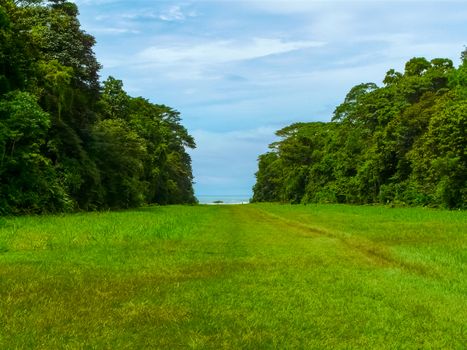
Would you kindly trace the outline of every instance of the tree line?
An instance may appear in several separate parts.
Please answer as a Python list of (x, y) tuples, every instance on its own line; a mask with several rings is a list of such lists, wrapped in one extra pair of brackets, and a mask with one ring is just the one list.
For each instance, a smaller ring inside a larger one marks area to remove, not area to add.
[(276, 132), (280, 140), (271, 144), (269, 152), (259, 156), (259, 168), (256, 174), (253, 201), (275, 201), (295, 203), (343, 203), (364, 204), (375, 203), (462, 208), (467, 208), (467, 49), (461, 53), (461, 64), (456, 68), (451, 60), (439, 58), (430, 60), (420, 57), (409, 60), (405, 65), (404, 72), (388, 71), (381, 86), (371, 83), (359, 84), (350, 90), (344, 100), (335, 110), (331, 122), (295, 123)]
[(135, 207), (147, 203), (195, 203), (191, 160), (185, 149), (195, 147), (194, 139), (182, 125), (179, 112), (167, 106), (154, 104), (141, 97), (131, 97), (125, 92), (121, 81), (111, 77), (100, 84), (98, 73), (101, 67), (92, 50), (96, 39), (80, 28), (77, 5), (64, 0), (0, 0), (0, 214), (36, 213)]

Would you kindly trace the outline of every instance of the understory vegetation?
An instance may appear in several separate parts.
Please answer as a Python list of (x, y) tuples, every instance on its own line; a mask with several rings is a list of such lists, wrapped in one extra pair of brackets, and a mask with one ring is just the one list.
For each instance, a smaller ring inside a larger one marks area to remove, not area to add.
[(259, 169), (256, 175), (253, 200), (258, 202), (275, 201), (294, 203), (387, 203), (454, 208), (466, 208), (467, 204), (467, 49), (462, 53), (460, 66), (455, 68), (451, 60), (438, 58), (430, 61), (424, 58), (414, 58), (407, 62), (403, 74), (392, 69), (388, 71), (381, 87), (373, 83), (360, 84), (350, 90), (343, 103), (336, 108), (331, 122), (295, 123), (276, 132), (281, 140), (270, 145), (271, 151), (259, 157)]
[(0, 348), (5, 349), (123, 349), (186, 348), (213, 349), (463, 349), (466, 343), (467, 265), (466, 212), (436, 210), (424, 208), (385, 208), (381, 206), (252, 204), (228, 206), (159, 206), (125, 211), (13, 217), (0, 221)]
[(125, 92), (121, 81), (110, 77), (100, 84), (98, 74), (100, 67), (92, 50), (96, 40), (80, 28), (77, 4), (62, 0), (26, 0), (20, 1), (0, 0), (0, 214), (36, 213), (135, 207), (145, 203), (192, 203), (196, 201), (193, 193), (191, 159), (184, 148), (195, 148), (195, 142), (182, 125), (179, 113), (168, 106), (154, 104), (141, 97), (133, 98)]

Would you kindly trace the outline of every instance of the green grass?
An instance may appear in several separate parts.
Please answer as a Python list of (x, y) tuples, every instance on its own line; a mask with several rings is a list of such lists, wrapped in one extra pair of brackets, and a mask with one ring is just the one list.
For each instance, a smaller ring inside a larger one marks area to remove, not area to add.
[(431, 210), (329, 205), (303, 206), (257, 204), (232, 206), (172, 206), (117, 212), (0, 219), (0, 349), (117, 349), (169, 348), (228, 349), (298, 348), (315, 349), (466, 349), (467, 338), (467, 213)]

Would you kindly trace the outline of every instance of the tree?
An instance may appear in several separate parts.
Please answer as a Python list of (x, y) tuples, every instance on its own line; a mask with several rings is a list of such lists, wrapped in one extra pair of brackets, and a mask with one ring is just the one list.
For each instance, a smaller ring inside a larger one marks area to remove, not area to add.
[(130, 130), (124, 121), (108, 119), (97, 123), (93, 129), (93, 140), (92, 150), (101, 174), (103, 186), (103, 205), (112, 208), (126, 208), (138, 206), (144, 203), (145, 184), (141, 180), (143, 172), (143, 159), (146, 153), (145, 142), (134, 131)]
[(99, 106), (101, 117), (104, 119), (117, 119), (128, 120), (129, 116), (129, 110), (130, 98), (127, 94), (123, 89), (123, 82), (114, 78), (110, 75), (105, 82), (104, 80), (103, 87), (101, 97), (98, 104)]
[(60, 183), (57, 175), (49, 159), (43, 156), (40, 149), (44, 142), (44, 137), (50, 126), (50, 116), (40, 108), (35, 97), (25, 92), (13, 92), (6, 95), (0, 103), (0, 157), (0, 212), (6, 213), (10, 212), (19, 213), (37, 213), (71, 209), (71, 202)]

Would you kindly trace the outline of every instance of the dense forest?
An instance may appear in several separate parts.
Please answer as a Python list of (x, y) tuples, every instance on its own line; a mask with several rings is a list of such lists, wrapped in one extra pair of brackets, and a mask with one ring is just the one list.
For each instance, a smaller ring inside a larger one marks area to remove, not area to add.
[(281, 141), (271, 144), (269, 152), (260, 156), (253, 201), (275, 201), (295, 203), (349, 203), (362, 204), (375, 203), (462, 208), (467, 208), (467, 49), (462, 52), (460, 66), (456, 69), (451, 60), (438, 58), (430, 61), (424, 58), (413, 58), (407, 62), (403, 74), (392, 69), (387, 72), (381, 87), (373, 83), (360, 84), (350, 90), (343, 103), (336, 108), (330, 122), (295, 123), (276, 132)]
[(122, 82), (112, 77), (101, 83), (98, 75), (100, 68), (93, 51), (95, 39), (80, 28), (77, 5), (64, 0), (0, 0), (0, 214), (36, 213), (133, 207), (146, 203), (192, 203), (196, 201), (192, 186), (191, 160), (185, 148), (195, 148), (195, 142), (182, 125), (179, 113), (170, 107), (154, 104), (141, 97), (133, 98), (124, 91)]

